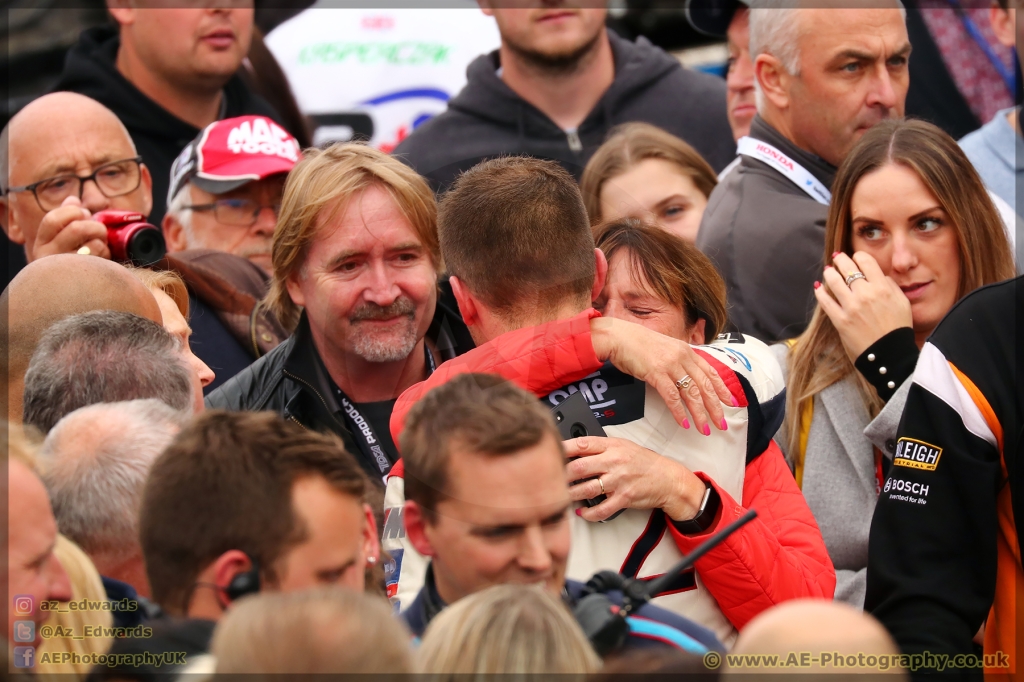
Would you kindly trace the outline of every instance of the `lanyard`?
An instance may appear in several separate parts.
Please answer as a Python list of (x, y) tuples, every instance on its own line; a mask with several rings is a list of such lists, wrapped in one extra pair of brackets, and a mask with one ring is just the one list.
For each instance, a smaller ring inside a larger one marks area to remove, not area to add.
[(737, 148), (738, 154), (754, 158), (770, 166), (782, 174), (794, 184), (805, 192), (820, 204), (828, 205), (831, 199), (831, 193), (811, 172), (769, 143), (746, 136), (739, 140)]
[[(385, 482), (393, 465), (383, 449), (380, 439), (369, 420), (363, 417), (357, 407), (353, 404), (339, 387), (335, 386), (335, 390), (341, 405), (350, 432), (362, 454), (375, 464)], [(425, 357), (428, 371), (428, 377), (437, 369), (431, 353), (424, 342)]]
[(1012, 68), (1008, 68), (992, 48), (987, 39), (977, 26), (960, 5), (957, 0), (948, 0), (969, 35), (984, 53), (1003, 81), (1012, 97), (1016, 92), (1015, 72)]

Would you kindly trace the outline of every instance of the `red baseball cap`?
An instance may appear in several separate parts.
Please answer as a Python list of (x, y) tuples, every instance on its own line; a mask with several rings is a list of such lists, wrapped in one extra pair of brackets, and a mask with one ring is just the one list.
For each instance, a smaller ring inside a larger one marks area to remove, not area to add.
[(214, 194), (222, 194), (252, 181), (263, 179), (272, 175), (289, 172), (301, 158), (301, 151), (297, 140), (273, 120), (262, 116), (243, 116), (221, 120), (209, 125), (181, 152), (172, 165), (168, 199), (168, 205), (187, 182), (191, 182), (201, 189)]

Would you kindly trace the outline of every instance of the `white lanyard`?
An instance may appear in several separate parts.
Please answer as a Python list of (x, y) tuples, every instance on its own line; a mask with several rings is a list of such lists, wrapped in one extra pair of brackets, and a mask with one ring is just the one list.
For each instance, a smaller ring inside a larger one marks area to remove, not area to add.
[(831, 193), (811, 172), (769, 143), (746, 136), (738, 140), (737, 153), (746, 156), (762, 161), (784, 175), (789, 180), (804, 191), (819, 203), (829, 205), (831, 198)]

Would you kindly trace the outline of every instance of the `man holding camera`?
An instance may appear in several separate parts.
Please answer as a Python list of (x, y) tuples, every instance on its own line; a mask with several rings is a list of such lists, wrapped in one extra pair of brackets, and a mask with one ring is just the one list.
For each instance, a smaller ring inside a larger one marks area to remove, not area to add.
[[(403, 615), (414, 635), (421, 636), (429, 623), (444, 607), (470, 594), (498, 584), (541, 584), (574, 607), (585, 591), (584, 584), (565, 580), (571, 539), (569, 516), (573, 504), (564, 474), (564, 449), (552, 415), (532, 394), (493, 374), (463, 374), (429, 392), (410, 412), (401, 439), (407, 500), (402, 513), (410, 541), (420, 554), (432, 558), (422, 590)], [(647, 603), (627, 619), (629, 630), (625, 648), (667, 646), (699, 655), (722, 648), (710, 631), (682, 617)], [(594, 610), (584, 617), (575, 609), (585, 631), (592, 632), (598, 623), (615, 617), (610, 610)], [(393, 562), (402, 561), (401, 551), (391, 553)]]
[(92, 254), (110, 259), (106, 227), (91, 217), (98, 211), (113, 209), (149, 214), (152, 207), (152, 179), (127, 131), (114, 113), (96, 101), (78, 94), (62, 92), (43, 96), (26, 105), (7, 125), (0, 141), (0, 155), (7, 153), (7, 160), (0, 158), (1, 222), (5, 232), (12, 242), (23, 245), (27, 262), (58, 253)]

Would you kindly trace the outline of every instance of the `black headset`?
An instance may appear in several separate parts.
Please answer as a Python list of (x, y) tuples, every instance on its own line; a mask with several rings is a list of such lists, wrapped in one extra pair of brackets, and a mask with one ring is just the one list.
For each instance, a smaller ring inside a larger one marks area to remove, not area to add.
[(229, 601), (233, 602), (249, 594), (258, 593), (261, 588), (260, 569), (257, 561), (250, 558), (251, 566), (249, 570), (236, 574), (227, 586), (222, 590)]

